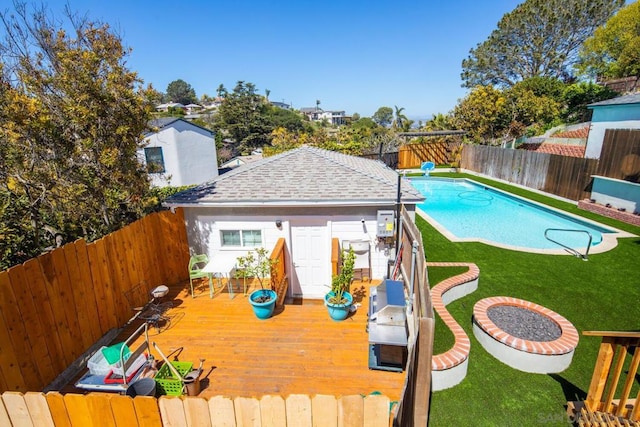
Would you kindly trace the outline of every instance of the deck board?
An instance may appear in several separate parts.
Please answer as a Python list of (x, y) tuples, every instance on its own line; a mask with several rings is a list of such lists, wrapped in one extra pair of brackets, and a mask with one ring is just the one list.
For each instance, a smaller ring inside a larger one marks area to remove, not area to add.
[[(353, 285), (366, 289), (357, 311), (344, 321), (336, 322), (331, 320), (321, 301), (308, 301), (301, 304), (287, 304), (270, 319), (260, 320), (256, 318), (246, 296), (240, 291), (230, 297), (226, 290), (217, 289), (213, 299), (209, 298), (208, 287), (198, 286), (195, 299), (190, 296), (189, 283), (185, 282), (171, 288), (166, 300), (173, 300), (174, 306), (167, 314), (173, 318), (170, 328), (158, 332), (150, 327), (150, 342), (156, 342), (163, 353), (171, 358), (177, 354), (179, 360), (192, 362), (197, 367), (201, 358), (205, 359), (199, 396), (256, 397), (273, 394), (285, 396), (293, 394), (346, 396), (379, 392), (394, 400), (399, 399), (404, 380), (404, 373), (370, 370), (368, 366), (368, 339), (366, 330), (368, 283)], [(115, 342), (124, 340), (137, 325), (133, 324), (125, 329)], [(161, 359), (154, 349), (154, 357)]]

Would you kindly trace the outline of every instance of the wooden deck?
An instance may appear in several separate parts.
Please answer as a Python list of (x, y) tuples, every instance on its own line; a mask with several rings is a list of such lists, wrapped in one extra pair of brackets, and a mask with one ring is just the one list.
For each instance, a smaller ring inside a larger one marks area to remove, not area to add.
[[(150, 327), (150, 341), (156, 343), (165, 355), (172, 359), (177, 354), (178, 360), (193, 362), (196, 368), (201, 358), (205, 359), (200, 396), (259, 397), (269, 394), (287, 396), (293, 394), (323, 394), (339, 396), (380, 392), (396, 402), (399, 398), (404, 381), (405, 373), (370, 370), (368, 366), (368, 344), (366, 328), (369, 283), (355, 283), (351, 289), (360, 289), (355, 298), (361, 305), (356, 312), (342, 322), (332, 321), (321, 301), (306, 301), (302, 304), (287, 304), (271, 318), (266, 320), (257, 319), (241, 288), (235, 287), (233, 298), (226, 289), (217, 289), (213, 299), (209, 298), (207, 285), (196, 288), (196, 298), (192, 300), (187, 282), (172, 287), (165, 300), (173, 300), (174, 307), (166, 313), (173, 318), (170, 327), (159, 332)], [(136, 325), (130, 325), (115, 342), (125, 340)], [(156, 351), (153, 356), (160, 359)]]

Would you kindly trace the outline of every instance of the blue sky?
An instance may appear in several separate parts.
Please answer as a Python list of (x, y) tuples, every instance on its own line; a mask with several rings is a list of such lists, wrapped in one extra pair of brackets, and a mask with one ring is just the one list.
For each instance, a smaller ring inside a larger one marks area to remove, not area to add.
[[(514, 9), (522, 0), (420, 0), (370, 1), (352, 0), (343, 2), (211, 0), (205, 1), (68, 0), (72, 9), (108, 23), (118, 30), (126, 45), (134, 49), (127, 63), (147, 83), (164, 92), (171, 81), (182, 78), (194, 88), (198, 97), (204, 94), (214, 95), (220, 82), (231, 90), (239, 79), (254, 83), (261, 94), (269, 88), (271, 100), (286, 102), (296, 108), (315, 106), (316, 99), (321, 101), (320, 107), (327, 110), (344, 110), (349, 114), (358, 113), (362, 116), (371, 116), (380, 106), (403, 107), (410, 118), (427, 119), (434, 113), (450, 111), (467, 91), (460, 86), (461, 63), (471, 49), (486, 39), (504, 14)], [(56, 14), (61, 11), (66, 0), (45, 1)]]

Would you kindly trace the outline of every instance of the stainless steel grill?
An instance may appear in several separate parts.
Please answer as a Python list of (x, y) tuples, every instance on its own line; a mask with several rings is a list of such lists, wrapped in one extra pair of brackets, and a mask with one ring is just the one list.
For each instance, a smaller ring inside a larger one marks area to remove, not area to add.
[(406, 362), (407, 334), (404, 287), (403, 282), (386, 279), (378, 286), (371, 288), (368, 318), (368, 326), (370, 349), (369, 367), (373, 369), (394, 370), (402, 370)]

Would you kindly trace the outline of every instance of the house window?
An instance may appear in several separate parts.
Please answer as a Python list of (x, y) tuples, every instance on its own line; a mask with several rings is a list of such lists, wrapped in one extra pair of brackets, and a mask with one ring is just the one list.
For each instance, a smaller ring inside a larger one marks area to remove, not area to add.
[(239, 247), (257, 247), (262, 246), (262, 239), (261, 230), (221, 230), (221, 243), (223, 247), (228, 247), (232, 246)]
[(162, 149), (161, 147), (148, 147), (144, 149), (145, 151), (145, 156), (147, 167), (148, 173), (165, 173), (165, 168)]

